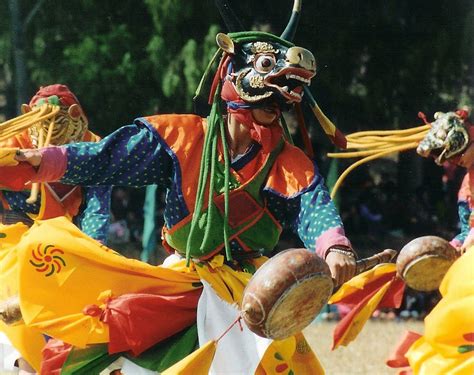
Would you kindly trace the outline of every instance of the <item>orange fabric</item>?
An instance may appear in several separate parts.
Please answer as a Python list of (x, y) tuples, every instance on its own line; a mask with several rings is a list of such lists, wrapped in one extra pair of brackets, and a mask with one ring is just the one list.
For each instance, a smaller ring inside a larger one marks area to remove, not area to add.
[(83, 142), (96, 142), (100, 141), (101, 137), (88, 130), (84, 133), (83, 140)]
[(36, 219), (40, 220), (44, 220), (56, 217), (65, 216), (73, 217), (77, 215), (82, 201), (82, 193), (80, 188), (70, 187), (64, 199), (60, 198), (54, 191), (50, 185), (46, 183), (47, 184), (41, 184), (41, 207)]
[(379, 289), (373, 291), (362, 299), (359, 304), (354, 307), (336, 326), (333, 333), (333, 343), (332, 350), (333, 350), (340, 346), (346, 346), (356, 338), (365, 324), (377, 307), (390, 285), (391, 281), (389, 281)]
[[(182, 115), (173, 114), (169, 115), (158, 115), (145, 118), (156, 130), (176, 156), (180, 164), (183, 194), (187, 207), (194, 207), (198, 179), (206, 125), (205, 119), (195, 115)], [(266, 188), (273, 190), (287, 197), (291, 197), (309, 186), (314, 178), (314, 169), (313, 162), (306, 156), (302, 150), (285, 142), (284, 148), (278, 156), (269, 173)], [(242, 184), (254, 176), (261, 167), (268, 156), (261, 151), (253, 160), (240, 170), (233, 173)]]
[(388, 282), (392, 280), (396, 275), (396, 270), (391, 271), (390, 268), (387, 273), (383, 273), (371, 275), (375, 273), (367, 270), (366, 274), (370, 272), (370, 277), (366, 278), (361, 285), (357, 287), (353, 287), (350, 281), (344, 284), (331, 298), (329, 302), (331, 304), (342, 303), (350, 306), (354, 306), (360, 304), (361, 300), (368, 295), (384, 286)]
[(370, 270), (356, 276), (341, 286), (341, 288), (333, 295), (329, 301), (330, 304), (341, 303), (347, 304), (351, 307), (351, 311), (336, 325), (333, 335), (333, 350), (341, 345), (345, 346), (355, 339), (376, 308), (391, 307), (399, 307), (401, 303), (405, 286), (404, 282), (396, 276), (395, 264), (387, 263), (378, 266)]
[(6, 167), (0, 167), (0, 188), (6, 188), (10, 190), (17, 191), (27, 190), (27, 189), (31, 188), (31, 185), (24, 185), (28, 182), (36, 175), (35, 169), (28, 163), (21, 163), (16, 166)]
[(290, 197), (294, 195), (311, 184), (314, 178), (314, 167), (312, 162), (301, 149), (292, 145), (286, 143), (270, 171), (266, 187), (276, 191), (285, 196)]
[(168, 115), (161, 115), (145, 118), (157, 131), (171, 149), (178, 159), (180, 164), (183, 193), (184, 199), (187, 207), (194, 207), (196, 197), (202, 151), (203, 149), (205, 120), (198, 116), (194, 115), (179, 115), (172, 114)]

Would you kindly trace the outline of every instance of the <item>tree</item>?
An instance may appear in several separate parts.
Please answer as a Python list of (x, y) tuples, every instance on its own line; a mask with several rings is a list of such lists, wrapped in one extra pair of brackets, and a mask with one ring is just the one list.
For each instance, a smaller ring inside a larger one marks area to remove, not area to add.
[[(473, 3), (468, 0), (435, 0), (428, 6), (406, 0), (335, 2), (317, 0), (304, 2), (300, 26), (294, 41), (314, 52), (320, 67), (311, 89), (321, 106), (344, 132), (367, 128), (407, 127), (417, 123), (416, 114), (420, 109), (428, 113), (441, 109), (451, 109), (461, 104), (472, 104), (474, 74), (472, 69), (473, 51)], [(81, 0), (66, 2), (58, 0), (43, 0), (41, 6), (29, 23), (26, 33), (26, 57), (29, 81), (28, 90), (31, 95), (37, 86), (57, 82), (67, 83), (77, 93), (90, 118), (92, 128), (104, 134), (140, 115), (156, 112), (192, 111), (192, 96), (203, 71), (215, 48), (214, 34), (225, 30), (212, 0), (198, 1), (149, 0), (132, 2), (128, 0), (105, 1)], [(292, 3), (287, 0), (264, 0), (257, 2), (235, 1), (235, 9), (246, 26), (263, 25), (279, 35), (286, 24)], [(11, 49), (9, 40), (11, 25), (3, 20), (0, 24), (0, 45), (7, 70), (13, 70)], [(20, 12), (27, 15), (38, 1), (22, 0)], [(313, 123), (313, 132), (320, 134), (317, 126)]]

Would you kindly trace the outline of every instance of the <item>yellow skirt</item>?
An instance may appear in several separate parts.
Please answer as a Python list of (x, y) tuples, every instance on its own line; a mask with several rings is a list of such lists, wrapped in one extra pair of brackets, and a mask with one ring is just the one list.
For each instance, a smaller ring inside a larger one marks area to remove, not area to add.
[(474, 374), (474, 248), (472, 248), (452, 265), (442, 281), (440, 288), (442, 299), (425, 319), (425, 334), (413, 344), (406, 355), (415, 374), (425, 375), (444, 374), (463, 374), (470, 375)]
[[(138, 292), (155, 293), (165, 295), (175, 295), (196, 289), (196, 284), (203, 280), (209, 283), (220, 298), (230, 303), (239, 303), (244, 289), (251, 277), (249, 273), (234, 270), (223, 263), (223, 256), (219, 255), (204, 264), (186, 266), (184, 259), (168, 267), (150, 265), (146, 263), (124, 257), (85, 235), (76, 227), (63, 217), (38, 222), (21, 239), (18, 245), (19, 271), (21, 307), (25, 323), (30, 327), (56, 338), (80, 347), (90, 344), (108, 342), (109, 338), (108, 326), (97, 317), (83, 314), (84, 307), (95, 304), (103, 307), (108, 297)], [(301, 333), (293, 337), (280, 341), (274, 341), (266, 351), (255, 374), (291, 373), (296, 374), (320, 374), (324, 373), (319, 362)], [(258, 267), (265, 262), (267, 258), (262, 257), (254, 260), (254, 266)]]
[[(19, 294), (18, 266), (17, 249), (15, 246), (23, 235), (29, 228), (21, 222), (13, 225), (6, 225), (0, 224), (0, 302)], [(41, 350), (45, 344), (45, 340), (42, 334), (34, 328), (27, 327), (21, 322), (11, 325), (7, 325), (0, 320), (0, 331), (6, 335), (14, 348), (39, 372), (41, 361)]]

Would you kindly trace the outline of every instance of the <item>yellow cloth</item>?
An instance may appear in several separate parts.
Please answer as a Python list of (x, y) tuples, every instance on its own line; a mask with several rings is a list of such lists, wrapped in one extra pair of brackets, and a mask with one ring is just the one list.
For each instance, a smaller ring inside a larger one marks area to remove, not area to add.
[(374, 294), (354, 317), (351, 323), (349, 328), (345, 331), (343, 335), (338, 342), (334, 342), (334, 349), (340, 346), (347, 346), (350, 342), (354, 341), (376, 309), (380, 302), (391, 285), (390, 281), (385, 284)]
[(21, 307), (26, 324), (54, 337), (82, 348), (87, 344), (108, 342), (108, 326), (95, 317), (82, 314), (84, 307), (91, 305), (103, 305), (107, 297), (137, 292), (146, 292), (164, 295), (172, 295), (196, 289), (195, 282), (200, 282), (197, 274), (187, 269), (182, 271), (155, 266), (136, 260), (124, 257), (84, 234), (64, 217), (60, 217), (51, 220), (37, 221), (18, 244), (18, 250), (20, 269), (20, 289)]
[(162, 375), (185, 375), (189, 374), (198, 375), (207, 375), (211, 366), (216, 351), (217, 345), (217, 341), (209, 341), (208, 343), (192, 353), (188, 356), (174, 365), (162, 372)]
[(335, 328), (334, 337), (333, 350), (340, 346), (347, 346), (350, 342), (354, 341), (376, 309), (389, 288), (391, 287), (393, 281), (393, 277), (379, 286), (377, 292), (369, 299), (370, 293), (363, 294), (359, 293), (372, 284), (373, 285), (390, 274), (395, 274), (395, 263), (382, 264), (358, 275), (357, 275), (342, 285), (338, 291), (331, 297), (328, 303), (332, 304), (340, 302), (349, 297), (360, 294), (360, 299), (359, 304), (350, 312), (353, 313), (351, 322), (343, 321)]
[(15, 159), (16, 153), (19, 149), (20, 148), (0, 148), (0, 166), (14, 166), (18, 165), (19, 162)]
[[(26, 323), (52, 336), (77, 346), (108, 341), (108, 327), (96, 317), (87, 316), (82, 313), (84, 307), (91, 304), (101, 304), (106, 297), (142, 291), (162, 294), (174, 294), (193, 290), (201, 279), (207, 281), (221, 298), (230, 303), (240, 303), (244, 289), (252, 274), (234, 270), (223, 263), (224, 259), (222, 255), (216, 256), (208, 262), (198, 263), (186, 268), (184, 259), (168, 267), (154, 266), (135, 260), (123, 257), (83, 234), (80, 230), (63, 217), (49, 220), (37, 221), (18, 245), (20, 268), (20, 295), (22, 302), (22, 309)], [(316, 357), (301, 334), (286, 340), (273, 342), (262, 359), (256, 374), (272, 374), (286, 367), (295, 374), (320, 374), (324, 373)], [(60, 269), (52, 270), (51, 263), (47, 263), (46, 255), (60, 256)], [(262, 265), (268, 258), (261, 257), (251, 261), (256, 268)], [(198, 355), (198, 361), (202, 361), (202, 356)], [(211, 350), (204, 352), (213, 355)]]
[[(21, 223), (7, 226), (0, 224), (0, 302), (18, 294), (18, 267), (16, 245), (24, 233), (28, 230), (27, 226)], [(12, 344), (33, 368), (39, 371), (41, 360), (41, 350), (45, 344), (45, 340), (42, 334), (35, 329), (27, 327), (21, 322), (11, 326), (5, 324), (0, 321), (0, 331), (6, 334)]]
[(415, 374), (423, 375), (446, 374), (474, 374), (474, 248), (472, 248), (452, 265), (443, 279), (440, 288), (442, 299), (425, 319), (425, 334), (413, 344), (406, 355)]
[(355, 292), (362, 290), (367, 285), (386, 275), (395, 271), (396, 269), (396, 265), (392, 263), (384, 263), (373, 268), (360, 274), (355, 276), (341, 286), (336, 293), (333, 294), (328, 302), (329, 304), (333, 304), (337, 303), (346, 297)]
[[(199, 276), (199, 278), (205, 280), (223, 300), (231, 304), (235, 303), (240, 304), (243, 296), (243, 292), (252, 275), (248, 272), (236, 271), (227, 265), (224, 264), (224, 255), (218, 255), (213, 257), (210, 261), (196, 264), (196, 270)], [(259, 257), (250, 261), (257, 268), (269, 259), (265, 257)]]

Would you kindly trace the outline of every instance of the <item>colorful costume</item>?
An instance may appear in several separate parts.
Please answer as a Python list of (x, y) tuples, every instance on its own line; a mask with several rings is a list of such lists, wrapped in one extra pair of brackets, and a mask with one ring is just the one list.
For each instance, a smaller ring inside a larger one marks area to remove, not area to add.
[(435, 374), (472, 374), (474, 370), (474, 295), (474, 253), (471, 230), (472, 226), (471, 208), (472, 190), (472, 176), (474, 172), (474, 165), (467, 165), (463, 158), (472, 146), (472, 141), (474, 134), (474, 128), (467, 120), (468, 113), (464, 110), (459, 111), (445, 113), (439, 112), (435, 114), (435, 120), (430, 131), (417, 148), (417, 152), (424, 157), (434, 156), (437, 163), (442, 164), (445, 160), (467, 167), (467, 172), (458, 195), (459, 216), (461, 227), (461, 232), (451, 243), (460, 247), (464, 244), (467, 252), (463, 255), (452, 265), (442, 281), (439, 289), (442, 296), (441, 300), (425, 319), (425, 333), (413, 344), (405, 355), (413, 372), (420, 375)]
[[(280, 115), (280, 107), (301, 102), (303, 91), (315, 73), (315, 59), (310, 52), (285, 40), (295, 30), (284, 32), (284, 38), (261, 32), (244, 32), (218, 35), (220, 61), (211, 91), (212, 109), (207, 119), (192, 115), (161, 115), (137, 119), (133, 125), (122, 127), (98, 143), (84, 143), (43, 149), (41, 165), (32, 181), (57, 180), (66, 184), (140, 186), (154, 184), (167, 191), (163, 237), (165, 247), (173, 254), (162, 266), (154, 267), (138, 261), (124, 258), (92, 241), (63, 219), (38, 222), (18, 246), (21, 255), (20, 286), (22, 312), (26, 324), (75, 346), (51, 344), (47, 351), (43, 371), (90, 371), (103, 368), (121, 355), (146, 368), (161, 372), (194, 350), (199, 335), (200, 350), (194, 356), (214, 352), (219, 335), (239, 314), (238, 306), (246, 283), (276, 245), (283, 227), (289, 227), (296, 231), (307, 248), (316, 251), (323, 257), (337, 245), (350, 254), (350, 244), (344, 233), (341, 221), (314, 163), (282, 136), (283, 130), (278, 116), (271, 125), (262, 125), (253, 118), (251, 110), (259, 107)], [(244, 327), (242, 333), (234, 332), (217, 354), (206, 361), (213, 371), (241, 373), (321, 373), (322, 369), (302, 334), (277, 342), (257, 337)], [(253, 141), (245, 152), (231, 160), (221, 99), (227, 103), (227, 112), (249, 129)], [(306, 92), (314, 111), (321, 117), (327, 131), (336, 142), (343, 140), (332, 124), (320, 112), (310, 94)], [(54, 268), (54, 255), (61, 268)], [(238, 361), (228, 361), (234, 354)]]
[[(8, 169), (2, 169), (0, 181), (0, 200), (3, 206), (4, 223), (8, 224), (9, 216), (12, 220), (20, 218), (31, 223), (31, 219), (46, 219), (59, 216), (67, 216), (85, 233), (102, 242), (106, 241), (109, 217), (110, 186), (81, 187), (55, 183), (45, 183), (42, 187), (39, 200), (32, 202), (27, 202), (31, 187), (31, 183), (25, 185), (17, 182), (20, 177), (23, 181), (32, 172), (28, 167), (28, 170)], [(87, 120), (80, 107), (79, 102), (73, 93), (64, 85), (52, 85), (41, 88), (31, 100), (28, 106), (24, 105), (26, 114), (33, 109), (39, 109), (49, 101), (60, 108), (59, 113), (54, 116), (54, 128), (49, 142), (53, 145), (59, 145), (75, 142), (95, 142), (101, 139), (87, 129)], [(0, 143), (0, 148), (18, 148), (25, 149), (38, 147), (39, 137), (40, 132), (44, 130), (44, 138), (47, 131), (39, 126), (35, 125)], [(0, 125), (0, 131), (8, 131)], [(76, 112), (71, 112), (71, 108)]]
[[(58, 166), (65, 166), (66, 170), (56, 170), (57, 176), (62, 175), (61, 182), (82, 185), (111, 184), (136, 186), (154, 184), (167, 189), (165, 216), (164, 244), (169, 249), (186, 256), (186, 242), (189, 235), (193, 209), (196, 201), (196, 182), (199, 178), (199, 162), (202, 155), (206, 129), (206, 120), (194, 115), (164, 115), (138, 119), (135, 124), (120, 129), (97, 144), (83, 143), (45, 150), (39, 175), (46, 169), (54, 169)], [(256, 267), (254, 259), (258, 259), (265, 253), (269, 254), (276, 244), (283, 226), (295, 229), (308, 249), (316, 249), (322, 257), (332, 245), (350, 246), (344, 236), (341, 221), (315, 166), (300, 150), (286, 142), (280, 142), (279, 148), (267, 154), (256, 141), (246, 153), (231, 164), (231, 171), (229, 199), (229, 240), (232, 259), (228, 265), (253, 272)], [(197, 245), (193, 245), (193, 258), (208, 259), (215, 263), (213, 256), (222, 252), (224, 248), (223, 235), (224, 197), (220, 194), (215, 197), (213, 230), (207, 237), (206, 255)], [(215, 191), (223, 191), (223, 154), (219, 149)], [(70, 338), (42, 327), (46, 333), (72, 343)], [(197, 233), (197, 243), (204, 242), (205, 226)], [(240, 291), (229, 302), (238, 303), (245, 283), (241, 283)], [(93, 303), (99, 294), (90, 292), (89, 304)], [(127, 276), (117, 274), (113, 278), (122, 278), (121, 283), (125, 282)], [(157, 282), (156, 289), (162, 294), (162, 290)], [(84, 170), (95, 172), (85, 175)], [(128, 292), (141, 292), (139, 288)], [(121, 293), (113, 289), (113, 295)], [(198, 276), (193, 282), (200, 282)]]
[(474, 226), (474, 218), (471, 216), (473, 207), (472, 194), (471, 192), (474, 187), (474, 172), (468, 172), (463, 179), (458, 195), (458, 213), (460, 228), (460, 232), (451, 242), (452, 245), (458, 248), (461, 247), (468, 237), (474, 236), (474, 232), (472, 229)]
[[(109, 186), (85, 187), (74, 186), (57, 183), (47, 183), (40, 185), (38, 199), (29, 199), (32, 189), (31, 182), (26, 185), (28, 173), (34, 172), (30, 169), (2, 169), (0, 180), (0, 200), (3, 206), (0, 217), (0, 302), (18, 294), (17, 253), (15, 246), (23, 234), (27, 232), (34, 219), (38, 220), (64, 216), (71, 220), (88, 235), (105, 243), (109, 218), (109, 204), (111, 188)], [(78, 141), (96, 141), (100, 139), (87, 129), (87, 121), (74, 94), (65, 85), (50, 85), (40, 89), (27, 105), (22, 108), (26, 115), (0, 125), (0, 135), (7, 134), (12, 130), (19, 133), (1, 142), (0, 146), (7, 148), (35, 148), (43, 141), (51, 125), (50, 142), (57, 145)], [(10, 326), (0, 321), (0, 330), (5, 333), (13, 344), (33, 367), (39, 370), (41, 359), (41, 349), (46, 342), (39, 331), (26, 327), (21, 323)], [(22, 131), (22, 118), (27, 118), (29, 113), (46, 110), (51, 109), (48, 116), (44, 116), (42, 121), (31, 120), (31, 126)], [(45, 123), (48, 129), (43, 129)], [(17, 182), (21, 179), (23, 183)]]
[[(366, 161), (374, 159), (395, 151), (402, 151), (416, 148), (418, 154), (424, 157), (433, 157), (436, 163), (441, 166), (446, 161), (467, 167), (468, 171), (459, 193), (459, 208), (461, 232), (451, 243), (460, 249), (463, 244), (468, 251), (453, 263), (444, 277), (439, 289), (443, 298), (425, 319), (425, 331), (423, 336), (412, 333), (406, 336), (396, 351), (396, 355), (387, 362), (392, 367), (407, 367), (404, 371), (422, 375), (435, 374), (472, 374), (474, 370), (474, 299), (474, 252), (471, 241), (471, 208), (473, 163), (462, 159), (471, 151), (474, 127), (467, 122), (467, 112), (463, 110), (453, 112), (437, 112), (433, 123), (428, 123), (424, 115), (420, 113), (426, 124), (417, 128), (389, 131), (369, 131), (356, 133), (348, 136), (348, 148), (358, 149), (352, 152), (330, 155), (336, 157), (364, 157), (344, 172), (336, 185), (336, 189), (351, 170)], [(371, 286), (384, 281), (382, 277), (372, 277), (368, 273), (355, 278), (341, 288), (341, 296), (338, 300), (366, 292), (371, 295), (378, 294)], [(394, 265), (385, 265), (386, 273), (383, 277), (390, 277), (390, 272)], [(357, 332), (346, 341), (353, 340), (362, 327), (356, 320)], [(379, 302), (380, 297), (373, 306), (368, 306), (374, 310)], [(355, 294), (350, 288), (356, 289)]]

